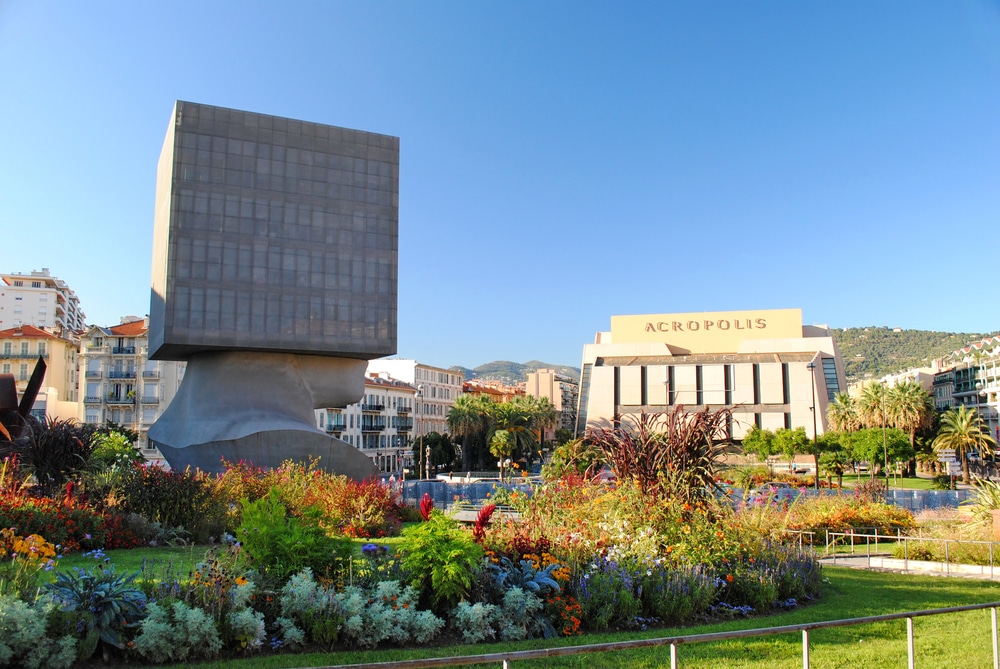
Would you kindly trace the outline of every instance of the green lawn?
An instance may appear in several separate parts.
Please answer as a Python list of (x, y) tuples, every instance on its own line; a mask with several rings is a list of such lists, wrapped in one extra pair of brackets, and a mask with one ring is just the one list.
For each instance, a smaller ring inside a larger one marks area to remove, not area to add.
[[(913, 489), (928, 490), (935, 489), (932, 484), (932, 479), (924, 478), (905, 478), (897, 476), (888, 478), (890, 489)], [(869, 474), (845, 474), (843, 478), (844, 487), (851, 488), (855, 487), (859, 482), (862, 483), (871, 480)], [(886, 480), (880, 477), (880, 480)]]

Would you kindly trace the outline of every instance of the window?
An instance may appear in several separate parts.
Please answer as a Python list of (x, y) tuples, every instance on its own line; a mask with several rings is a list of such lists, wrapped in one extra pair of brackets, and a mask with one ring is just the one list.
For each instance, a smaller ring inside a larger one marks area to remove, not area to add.
[(28, 367), (27, 363), (21, 363), (19, 366), (19, 371), (18, 380), (24, 381), (28, 379)]
[(10, 374), (11, 372), (11, 364), (9, 363), (3, 363), (2, 368), (2, 373), (5, 374)]
[[(13, 286), (16, 287), (23, 287), (23, 281), (19, 280), (14, 280), (13, 282)], [(20, 299), (20, 297), (19, 297), (15, 299)]]
[(39, 281), (33, 281), (32, 284), (32, 288), (40, 288), (42, 287), (42, 283)]
[(3, 343), (3, 356), (10, 356), (12, 353), (12, 343), (8, 341)]
[(840, 392), (839, 384), (837, 376), (835, 360), (831, 358), (823, 358), (822, 361), (824, 376), (829, 400), (833, 400), (836, 394)]
[(21, 342), (20, 349), (20, 356), (27, 356), (29, 353), (29, 342)]
[(43, 342), (39, 342), (38, 345), (38, 355), (44, 357), (46, 354), (46, 344)]

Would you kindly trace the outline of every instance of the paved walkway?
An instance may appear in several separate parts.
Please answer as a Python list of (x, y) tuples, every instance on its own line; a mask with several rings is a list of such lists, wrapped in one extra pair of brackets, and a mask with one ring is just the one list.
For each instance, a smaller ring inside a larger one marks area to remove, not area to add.
[[(882, 571), (905, 574), (968, 578), (987, 580), (1000, 581), (1000, 564), (995, 568), (991, 578), (989, 566), (982, 568), (983, 573), (969, 573), (964, 570), (974, 566), (950, 564), (946, 567), (945, 563), (930, 562), (911, 560), (907, 562), (908, 569), (902, 568), (903, 560), (893, 560), (891, 554), (885, 553), (874, 553), (870, 555), (840, 555), (820, 558), (820, 564), (825, 565), (875, 571)], [(879, 566), (883, 559), (892, 561), (893, 566)]]

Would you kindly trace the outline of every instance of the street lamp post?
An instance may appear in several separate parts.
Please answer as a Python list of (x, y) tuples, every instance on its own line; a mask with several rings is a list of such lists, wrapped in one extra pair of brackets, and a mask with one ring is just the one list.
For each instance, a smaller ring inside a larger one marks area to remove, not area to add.
[(982, 381), (976, 381), (977, 418), (978, 454), (981, 459), (983, 455), (982, 432), (981, 396), (982, 397), (986, 396), (986, 392)]
[(889, 473), (888, 466), (886, 426), (885, 388), (885, 384), (881, 384), (881, 399), (882, 421), (883, 439), (884, 465), (887, 490), (889, 487)]
[(813, 421), (813, 444), (815, 471), (814, 473), (815, 479), (814, 484), (817, 491), (820, 487), (819, 460), (817, 432), (816, 397), (815, 368), (815, 363), (811, 361), (806, 365), (810, 373), (812, 392), (812, 404), (811, 408)]
[[(418, 449), (417, 451), (418, 467), (417, 475), (419, 480), (421, 476), (423, 460), (423, 450), (422, 437), (423, 435), (419, 426), (419, 409), (422, 404), (418, 400), (415, 414), (415, 428), (418, 432)], [(417, 400), (422, 398), (423, 385), (419, 384), (417, 387), (417, 391), (415, 397)]]

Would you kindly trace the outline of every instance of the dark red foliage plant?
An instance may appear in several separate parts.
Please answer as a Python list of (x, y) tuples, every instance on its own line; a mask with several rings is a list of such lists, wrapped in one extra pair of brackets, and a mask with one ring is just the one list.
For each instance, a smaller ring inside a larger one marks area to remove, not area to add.
[(477, 516), (473, 530), (473, 539), (481, 545), (484, 543), (486, 527), (489, 523), (496, 508), (496, 504), (485, 504), (480, 510)]
[(424, 493), (424, 494), (419, 504), (419, 511), (421, 516), (425, 521), (429, 520), (432, 511), (434, 507), (434, 503), (429, 493)]

